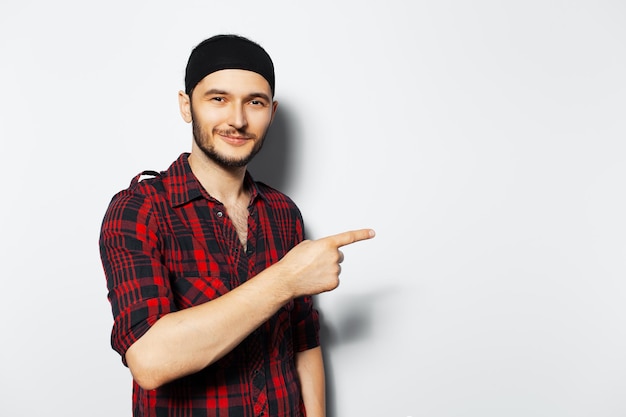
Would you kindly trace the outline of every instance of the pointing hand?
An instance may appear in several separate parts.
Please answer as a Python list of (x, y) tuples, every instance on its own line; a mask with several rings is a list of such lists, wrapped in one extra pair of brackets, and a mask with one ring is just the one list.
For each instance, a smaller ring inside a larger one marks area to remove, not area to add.
[(335, 289), (339, 284), (340, 264), (343, 260), (344, 256), (339, 248), (356, 242), (373, 238), (376, 234), (371, 228), (348, 231), (316, 240), (305, 240), (288, 252), (278, 264), (284, 271), (283, 278), (290, 292), (294, 297), (317, 294)]

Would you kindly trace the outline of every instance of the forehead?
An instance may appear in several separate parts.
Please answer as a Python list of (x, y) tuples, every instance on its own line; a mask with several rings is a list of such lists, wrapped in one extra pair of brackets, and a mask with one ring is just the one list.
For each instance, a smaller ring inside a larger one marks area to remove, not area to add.
[(201, 94), (213, 89), (220, 90), (230, 94), (239, 95), (248, 95), (256, 93), (262, 93), (271, 97), (271, 88), (268, 81), (261, 75), (253, 71), (237, 69), (224, 69), (209, 74), (202, 79), (194, 88), (194, 92), (197, 91)]

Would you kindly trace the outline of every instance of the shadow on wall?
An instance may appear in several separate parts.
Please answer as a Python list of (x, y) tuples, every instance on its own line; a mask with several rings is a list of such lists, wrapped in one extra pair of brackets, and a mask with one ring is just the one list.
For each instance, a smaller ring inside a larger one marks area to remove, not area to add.
[(332, 351), (339, 345), (352, 343), (367, 339), (371, 336), (372, 328), (371, 305), (375, 295), (351, 297), (343, 306), (342, 310), (345, 314), (338, 316), (334, 316), (331, 324), (330, 320), (326, 320), (323, 310), (319, 307), (319, 303), (315, 303), (320, 315), (320, 338), (322, 346), (326, 379), (326, 393), (327, 417), (337, 417), (337, 398), (340, 398), (336, 391), (337, 390), (332, 362)]
[[(337, 391), (333, 369), (332, 352), (338, 346), (371, 340), (374, 336), (373, 320), (377, 305), (386, 297), (397, 293), (398, 289), (388, 288), (380, 291), (363, 294), (342, 296), (341, 309), (333, 314), (332, 320), (326, 320), (323, 312), (320, 308), (320, 337), (322, 345), (326, 376), (326, 389), (327, 417), (337, 417), (337, 400), (340, 396)], [(367, 345), (364, 344), (357, 349), (368, 349)]]

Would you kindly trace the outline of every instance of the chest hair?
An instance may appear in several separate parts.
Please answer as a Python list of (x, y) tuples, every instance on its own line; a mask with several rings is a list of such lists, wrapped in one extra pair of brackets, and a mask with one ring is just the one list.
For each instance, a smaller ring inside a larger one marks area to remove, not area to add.
[(227, 213), (236, 230), (240, 241), (243, 247), (246, 248), (247, 244), (248, 226), (248, 219), (249, 211), (248, 213), (247, 201), (245, 204), (241, 203), (236, 203), (226, 206)]

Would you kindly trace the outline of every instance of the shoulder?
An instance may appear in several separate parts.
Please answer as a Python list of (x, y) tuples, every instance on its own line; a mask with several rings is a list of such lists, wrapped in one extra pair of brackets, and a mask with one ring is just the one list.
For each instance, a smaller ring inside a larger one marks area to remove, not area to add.
[(166, 192), (164, 188), (162, 178), (160, 173), (152, 171), (144, 171), (134, 177), (128, 187), (118, 192), (112, 197), (106, 212), (105, 221), (117, 219), (128, 220), (135, 220), (141, 217), (148, 217), (154, 205), (166, 200)]
[(277, 231), (285, 243), (285, 247), (293, 247), (303, 239), (304, 233), (304, 223), (302, 214), (299, 208), (293, 200), (286, 194), (262, 182), (256, 182), (257, 189), (260, 195), (258, 201), (262, 202), (263, 212), (267, 217), (268, 223), (272, 225), (272, 230)]
[(300, 212), (299, 208), (293, 200), (289, 196), (282, 192), (262, 182), (256, 182), (259, 193), (262, 197), (268, 204), (271, 208), (281, 210), (287, 210), (291, 211), (300, 216)]
[(260, 200), (265, 203), (266, 213), (272, 223), (278, 225), (290, 236), (294, 235), (301, 236), (304, 234), (304, 223), (302, 214), (299, 208), (293, 200), (286, 194), (262, 182), (257, 182), (258, 191), (261, 195)]
[(129, 186), (115, 194), (111, 200), (111, 204), (134, 203), (144, 202), (151, 199), (156, 205), (171, 200), (171, 192), (172, 188), (183, 188), (187, 180), (190, 170), (187, 161), (188, 154), (183, 153), (164, 171), (145, 170), (139, 173), (131, 179)]

